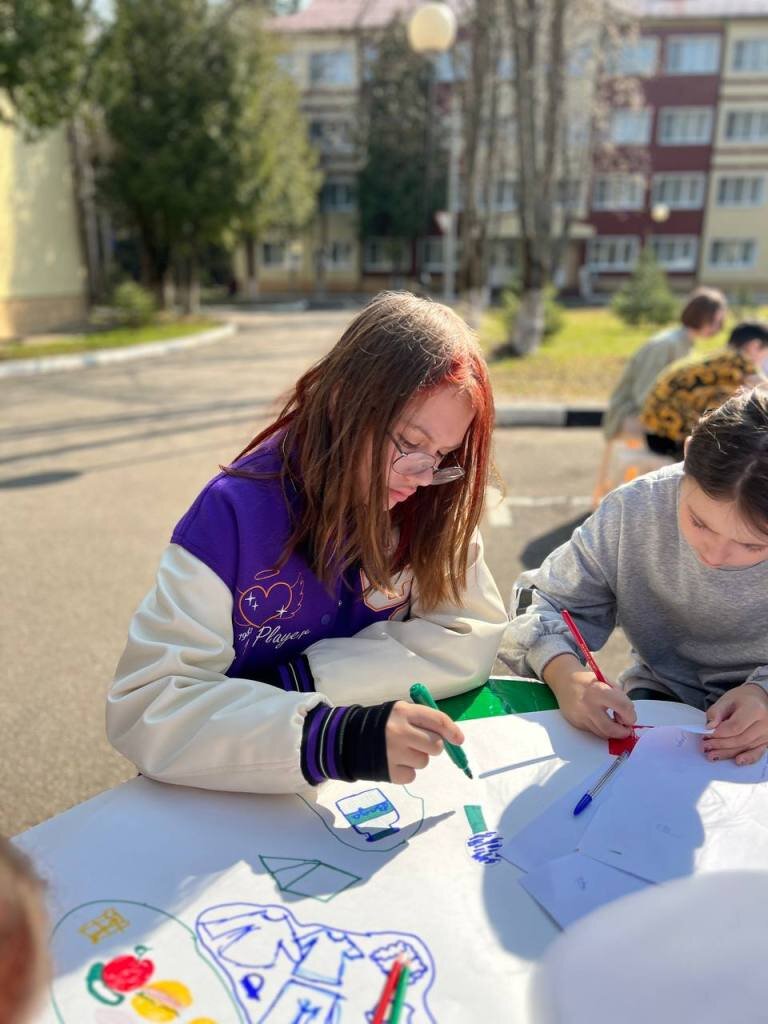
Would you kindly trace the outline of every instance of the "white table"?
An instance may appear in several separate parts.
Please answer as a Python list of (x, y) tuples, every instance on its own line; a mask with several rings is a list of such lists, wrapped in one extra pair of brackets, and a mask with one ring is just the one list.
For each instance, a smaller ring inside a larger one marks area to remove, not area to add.
[[(417, 967), (403, 1023), (531, 1020), (529, 989), (534, 968), (560, 931), (516, 882), (520, 872), (509, 863), (478, 864), (466, 844), (471, 834), (464, 807), (480, 805), (488, 828), (509, 836), (606, 759), (606, 743), (570, 727), (556, 711), (464, 722), (466, 749), (476, 780), (469, 782), (446, 757), (440, 757), (407, 788), (382, 784), (325, 784), (315, 795), (272, 797), (207, 792), (135, 779), (17, 837), (49, 884), (56, 975), (51, 1002), (38, 1024), (137, 1024), (153, 999), (177, 1009), (184, 1024), (333, 1024), (364, 1020), (376, 1002), (388, 962), (403, 948)], [(153, 971), (143, 988), (116, 990), (105, 984), (116, 972), (115, 957), (128, 955), (151, 961)], [(638, 702), (639, 720), (655, 725), (702, 721), (702, 713), (671, 702)]]

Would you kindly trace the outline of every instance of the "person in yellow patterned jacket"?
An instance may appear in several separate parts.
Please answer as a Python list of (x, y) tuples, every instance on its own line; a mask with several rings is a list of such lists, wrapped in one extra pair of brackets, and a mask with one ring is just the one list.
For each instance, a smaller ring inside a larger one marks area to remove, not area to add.
[(693, 361), (678, 362), (660, 373), (645, 400), (640, 417), (646, 433), (646, 441), (652, 451), (682, 459), (684, 442), (703, 413), (722, 404), (743, 386), (751, 386), (768, 377), (768, 325), (756, 322), (742, 322), (731, 331), (726, 349)]

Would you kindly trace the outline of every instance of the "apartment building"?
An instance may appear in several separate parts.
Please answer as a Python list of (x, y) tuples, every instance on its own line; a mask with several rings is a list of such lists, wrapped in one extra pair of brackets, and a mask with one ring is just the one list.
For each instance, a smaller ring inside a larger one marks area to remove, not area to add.
[[(604, 63), (609, 89), (611, 77), (636, 79), (640, 103), (614, 105), (604, 126), (611, 153), (600, 151), (579, 179), (561, 183), (562, 199), (575, 214), (571, 243), (558, 281), (566, 290), (599, 293), (615, 290), (632, 271), (642, 247), (650, 244), (674, 287), (684, 291), (698, 281), (758, 295), (768, 294), (768, 12), (764, 0), (635, 0), (640, 32)], [(392, 240), (360, 237), (354, 182), (362, 159), (356, 143), (358, 103), (365, 67), (368, 35), (397, 16), (406, 17), (419, 0), (308, 0), (298, 13), (273, 19), (272, 27), (285, 44), (284, 65), (299, 85), (312, 140), (318, 148), (325, 177), (315, 221), (300, 240), (264, 239), (259, 255), (261, 284), (265, 291), (306, 290), (320, 283), (326, 290), (349, 291), (406, 283), (419, 263), (438, 288), (443, 270), (443, 240), (435, 224), (433, 235), (423, 240), (420, 261), (410, 249), (394, 254)], [(510, 145), (494, 199), (494, 232), (490, 277), (493, 288), (503, 287), (514, 274), (519, 234), (513, 152)], [(585, 39), (570, 50), (568, 91), (574, 113), (569, 115), (575, 145), (588, 146), (590, 133), (577, 117), (595, 62), (588, 59), (595, 42)], [(439, 67), (443, 89), (450, 89), (450, 62)]]
[(608, 133), (621, 169), (612, 169), (604, 158), (597, 158), (592, 185), (589, 219), (596, 233), (585, 245), (583, 259), (594, 290), (613, 290), (632, 270), (642, 247), (650, 244), (674, 286), (684, 290), (697, 281), (762, 297), (768, 292), (768, 6), (754, 0), (649, 0), (639, 5), (642, 18), (639, 38), (624, 47), (614, 60), (614, 73), (638, 76), (643, 105), (613, 109)]
[(29, 333), (51, 330), (82, 321), (87, 309), (87, 280), (78, 227), (75, 191), (66, 129), (59, 128), (47, 133), (37, 142), (27, 142), (20, 132), (7, 124), (0, 126), (0, 337), (14, 337)]
[[(360, 238), (355, 187), (362, 156), (356, 144), (359, 98), (372, 51), (371, 35), (397, 17), (406, 18), (421, 0), (305, 0), (298, 12), (273, 19), (271, 26), (286, 48), (283, 64), (299, 86), (312, 140), (318, 148), (325, 177), (315, 222), (299, 241), (265, 239), (261, 246), (259, 273), (263, 291), (304, 288), (320, 281), (327, 290), (377, 290), (385, 286), (413, 284), (419, 273), (439, 289), (445, 267), (444, 242), (438, 215), (426, 236), (415, 243), (388, 238)], [(503, 149), (490, 200), (493, 216), (489, 275), (492, 289), (502, 289), (514, 276), (519, 236), (511, 88), (512, 64), (509, 55), (502, 55), (497, 71), (506, 87), (500, 92), (498, 145)], [(578, 243), (593, 233), (593, 227), (585, 221), (587, 173), (559, 183), (557, 220), (567, 208), (577, 218), (572, 233), (575, 240), (565, 258), (561, 281), (575, 285), (582, 248)], [(592, 80), (583, 73), (588, 46), (579, 45), (570, 58), (572, 111), (569, 116), (574, 144), (583, 148), (589, 132), (584, 93), (592, 88)], [(436, 118), (439, 130), (447, 134), (446, 112), (457, 66), (446, 53), (437, 59)], [(461, 2), (450, 0), (460, 10)]]

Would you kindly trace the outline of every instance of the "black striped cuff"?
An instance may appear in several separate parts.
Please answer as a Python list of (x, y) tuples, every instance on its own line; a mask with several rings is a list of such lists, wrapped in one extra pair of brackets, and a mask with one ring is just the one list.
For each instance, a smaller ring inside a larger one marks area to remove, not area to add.
[(394, 702), (371, 707), (331, 707), (321, 704), (310, 710), (305, 717), (301, 748), (301, 771), (310, 784), (315, 785), (329, 778), (350, 782), (359, 780), (378, 781), (389, 781), (386, 745), (386, 724)]

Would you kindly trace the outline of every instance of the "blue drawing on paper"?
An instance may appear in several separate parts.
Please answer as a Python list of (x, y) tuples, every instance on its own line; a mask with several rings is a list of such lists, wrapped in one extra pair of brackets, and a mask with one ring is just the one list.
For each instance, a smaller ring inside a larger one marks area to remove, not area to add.
[(497, 831), (484, 831), (473, 835), (466, 841), (472, 858), (480, 863), (489, 865), (497, 863), (502, 859), (501, 850), (504, 841), (502, 836)]
[(385, 855), (390, 851), (404, 845), (420, 831), (424, 822), (424, 800), (406, 787), (386, 784), (361, 790), (345, 783), (329, 782), (324, 784), (319, 793), (308, 798), (298, 793), (297, 798), (319, 818), (330, 834), (339, 842), (360, 852)]
[(397, 957), (406, 956), (411, 965), (402, 1021), (408, 1024), (436, 1024), (426, 999), (435, 977), (435, 963), (425, 943), (417, 935), (397, 932), (354, 932), (316, 923), (301, 923), (283, 906), (248, 903), (229, 903), (207, 908), (198, 917), (195, 928), (201, 943), (228, 978), (233, 993), (250, 1024), (346, 1024), (370, 1022), (387, 975)]
[(336, 801), (336, 807), (356, 832), (363, 836), (369, 842), (375, 842), (395, 834), (400, 830), (394, 825), (400, 818), (399, 812), (389, 798), (378, 788), (371, 788)]

